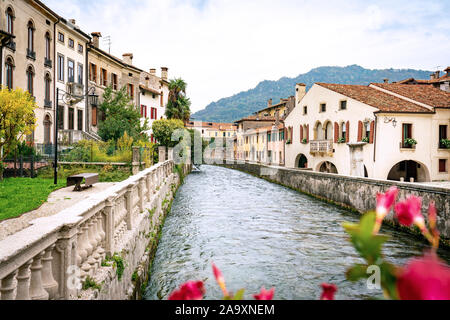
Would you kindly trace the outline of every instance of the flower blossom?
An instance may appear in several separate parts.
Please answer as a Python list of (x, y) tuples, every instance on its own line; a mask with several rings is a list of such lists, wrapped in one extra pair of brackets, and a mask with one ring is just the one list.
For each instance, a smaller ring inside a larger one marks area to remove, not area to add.
[(450, 268), (442, 263), (434, 253), (429, 253), (423, 257), (412, 260), (400, 273), (397, 280), (397, 289), (400, 300), (450, 300)]
[(225, 297), (228, 297), (229, 295), (228, 291), (227, 291), (224, 278), (222, 273), (214, 263), (212, 264), (214, 276), (222, 291)]
[(274, 292), (275, 292), (275, 288), (270, 289), (272, 290), (267, 290), (263, 287), (261, 290), (260, 294), (256, 295), (254, 295), (254, 298), (257, 300), (273, 300)]
[(398, 221), (402, 226), (411, 227), (414, 223), (422, 230), (425, 226), (425, 221), (421, 212), (422, 202), (420, 198), (414, 196), (410, 196), (406, 201), (402, 202), (396, 204), (395, 209)]
[(176, 290), (170, 295), (168, 300), (202, 300), (205, 292), (204, 285), (202, 281), (191, 281), (182, 285), (179, 290)]
[(386, 216), (387, 216), (395, 202), (398, 194), (398, 188), (396, 187), (392, 187), (384, 194), (377, 193), (377, 197), (376, 218), (376, 222), (374, 230), (374, 234), (377, 234), (381, 228), (382, 222)]
[(336, 285), (324, 283), (324, 284), (321, 285), (323, 290), (320, 300), (335, 300), (335, 293), (336, 293), (338, 289)]

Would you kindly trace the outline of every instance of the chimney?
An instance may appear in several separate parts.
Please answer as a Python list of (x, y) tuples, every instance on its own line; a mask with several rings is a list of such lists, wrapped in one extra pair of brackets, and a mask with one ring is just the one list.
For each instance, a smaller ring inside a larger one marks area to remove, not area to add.
[(435, 79), (439, 79), (440, 77), (440, 71), (436, 71), (435, 74)]
[(152, 70), (151, 68), (149, 72), (151, 75), (155, 75), (156, 77), (156, 69), (152, 68)]
[(296, 104), (297, 104), (303, 99), (306, 94), (306, 85), (302, 83), (300, 83), (296, 85), (296, 97), (295, 95), (296, 100)]
[(268, 102), (268, 108), (272, 107), (273, 100), (271, 99), (269, 99)]
[(386, 78), (383, 80), (385, 84), (388, 84), (389, 83), (389, 79), (387, 78)]
[(131, 65), (132, 65), (133, 55), (132, 53), (125, 53), (122, 55), (123, 59), (123, 60), (126, 64)]
[(164, 80), (168, 80), (168, 68), (166, 67), (161, 67), (161, 78)]
[(76, 24), (76, 20), (74, 19), (69, 19), (69, 22), (73, 25), (75, 26)]
[(150, 87), (149, 82), (150, 78), (148, 77), (145, 78), (146, 84), (146, 86), (149, 88)]
[(102, 37), (101, 33), (99, 32), (92, 32), (91, 34), (93, 38), (93, 45), (95, 48), (99, 48), (99, 38)]
[(435, 79), (435, 73), (434, 73), (430, 75), (430, 79), (433, 80)]

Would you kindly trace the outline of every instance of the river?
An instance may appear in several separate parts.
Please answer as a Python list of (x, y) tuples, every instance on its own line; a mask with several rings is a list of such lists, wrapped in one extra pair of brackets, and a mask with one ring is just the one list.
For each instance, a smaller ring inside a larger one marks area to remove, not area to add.
[[(318, 299), (321, 292), (320, 284), (324, 282), (336, 284), (339, 288), (336, 299), (363, 299), (382, 296), (381, 291), (367, 289), (365, 282), (351, 283), (345, 279), (345, 270), (354, 263), (362, 262), (341, 226), (344, 221), (355, 222), (360, 219), (356, 214), (286, 188), (238, 171), (212, 166), (201, 166), (201, 172), (189, 175), (178, 191), (164, 226), (160, 243), (151, 270), (151, 277), (144, 298), (150, 300), (166, 299), (173, 290), (188, 280), (203, 280), (207, 291), (205, 299), (222, 299), (221, 292), (214, 279), (211, 266), (212, 261), (222, 270), (229, 290), (235, 292), (242, 288), (246, 289), (245, 299), (252, 299), (252, 294), (259, 292), (261, 287), (276, 288), (275, 299), (288, 300)], [(385, 247), (384, 254), (391, 263), (402, 264), (411, 257), (420, 255), (426, 247), (425, 243), (406, 234), (384, 226), (382, 232), (392, 237)], [(446, 262), (450, 261), (450, 250), (443, 250), (438, 253)]]

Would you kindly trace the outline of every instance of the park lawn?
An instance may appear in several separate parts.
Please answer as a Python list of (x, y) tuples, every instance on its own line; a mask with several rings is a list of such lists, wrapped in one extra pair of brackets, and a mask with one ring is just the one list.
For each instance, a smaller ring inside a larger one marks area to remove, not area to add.
[(26, 178), (8, 178), (0, 182), (0, 221), (11, 218), (17, 217), (23, 214), (38, 208), (47, 201), (49, 194), (56, 190), (65, 186), (65, 181), (60, 180), (56, 186), (54, 184), (52, 179), (44, 179), (38, 178), (34, 179)]

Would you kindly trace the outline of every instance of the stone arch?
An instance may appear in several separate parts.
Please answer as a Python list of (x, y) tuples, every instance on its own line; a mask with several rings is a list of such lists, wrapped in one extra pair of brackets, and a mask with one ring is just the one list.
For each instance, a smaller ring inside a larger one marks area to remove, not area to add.
[(387, 177), (387, 180), (400, 181), (402, 177), (406, 182), (410, 182), (412, 177), (415, 182), (430, 182), (431, 180), (430, 172), (426, 165), (418, 161), (412, 160), (404, 160), (397, 163), (391, 168)]
[(15, 63), (14, 59), (11, 55), (7, 55), (5, 58), (5, 64), (9, 63), (14, 67), (15, 67)]
[(308, 168), (308, 160), (306, 156), (302, 153), (300, 153), (296, 158), (295, 163), (295, 167), (297, 168), (304, 169)]
[(319, 163), (316, 169), (316, 171), (324, 173), (338, 174), (338, 172), (337, 168), (332, 162), (328, 161), (324, 161), (324, 162)]
[(317, 121), (314, 126), (314, 140), (320, 140), (322, 139), (323, 131), (323, 127), (321, 122), (319, 121)]
[(323, 127), (323, 140), (333, 140), (334, 135), (333, 134), (334, 130), (333, 127), (333, 123), (329, 120), (328, 120), (324, 122)]

